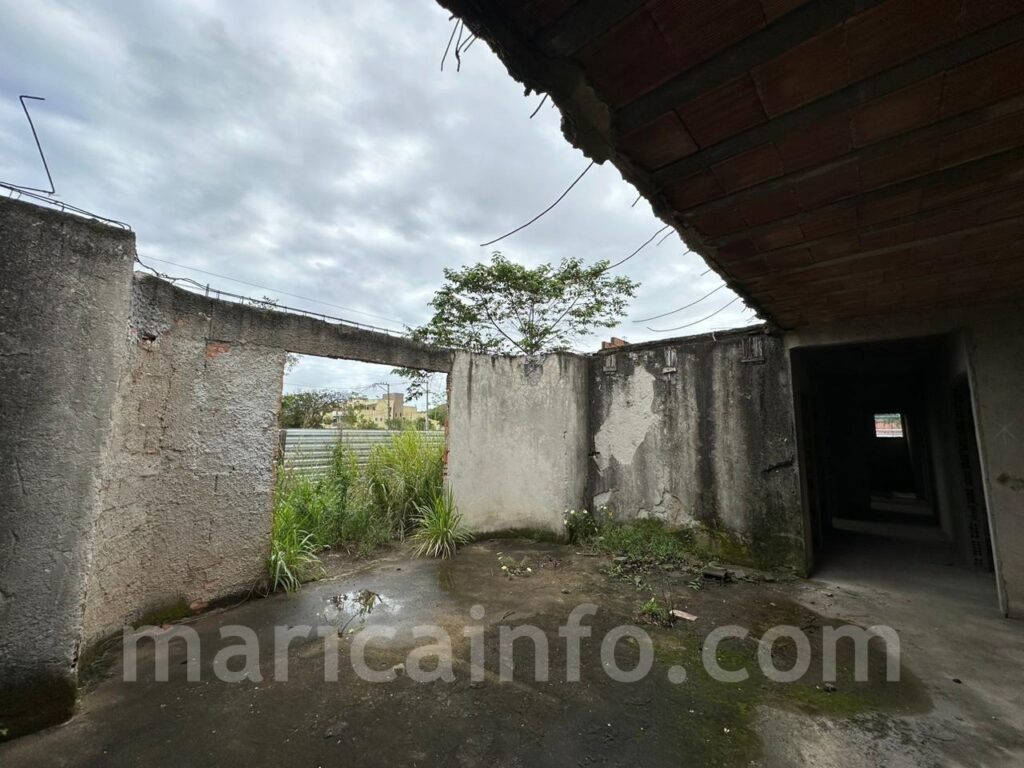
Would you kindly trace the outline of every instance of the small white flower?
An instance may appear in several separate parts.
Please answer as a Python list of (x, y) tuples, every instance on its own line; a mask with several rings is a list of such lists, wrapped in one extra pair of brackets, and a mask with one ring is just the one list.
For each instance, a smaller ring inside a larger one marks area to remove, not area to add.
[(527, 567), (527, 572), (532, 572), (532, 568), (531, 567)]
[(508, 570), (508, 566), (504, 565), (502, 565), (501, 568), (503, 571), (507, 571)]

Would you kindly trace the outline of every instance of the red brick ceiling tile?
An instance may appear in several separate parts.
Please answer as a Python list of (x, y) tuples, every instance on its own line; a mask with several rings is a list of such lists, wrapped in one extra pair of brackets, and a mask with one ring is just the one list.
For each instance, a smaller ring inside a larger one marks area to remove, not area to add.
[(745, 224), (734, 206), (728, 206), (715, 210), (703, 212), (695, 215), (691, 221), (693, 227), (705, 236), (715, 238), (742, 230)]
[(866, 191), (913, 178), (927, 173), (935, 169), (938, 152), (938, 140), (925, 141), (888, 153), (883, 156), (859, 161), (861, 183)]
[(693, 137), (701, 147), (706, 147), (756, 125), (766, 122), (767, 118), (753, 82), (746, 74), (681, 106), (676, 109)]
[(682, 69), (687, 69), (709, 58), (764, 26), (766, 20), (759, 0), (667, 0), (654, 0), (648, 4), (648, 10), (668, 43), (676, 51)]
[(781, 252), (767, 254), (765, 258), (769, 267), (774, 270), (781, 269), (789, 269), (794, 267), (807, 266), (815, 261), (810, 249), (804, 248), (802, 249), (793, 249)]
[(762, 0), (762, 4), (766, 18), (770, 21), (775, 19), (804, 4), (808, 0)]
[(889, 0), (858, 15), (847, 23), (847, 42), (849, 49), (851, 75), (854, 81), (862, 80), (913, 56), (954, 39), (957, 18), (962, 0)]
[(775, 140), (776, 146), (782, 158), (786, 172), (792, 172), (823, 163), (841, 156), (852, 149), (851, 112), (843, 111), (815, 121), (803, 129), (789, 132)]
[(648, 12), (642, 8), (607, 33), (585, 46), (576, 55), (595, 87), (613, 107), (620, 107), (664, 82), (680, 69), (676, 51), (668, 45)]
[(858, 165), (855, 160), (849, 160), (827, 171), (792, 183), (798, 200), (803, 210), (811, 210), (817, 207), (858, 193), (861, 189), (861, 182)]
[(1010, 16), (1020, 13), (1024, 10), (1019, 0), (964, 0), (961, 12), (957, 24), (958, 35), (962, 36), (981, 29)]
[(749, 187), (772, 178), (782, 175), (783, 171), (781, 159), (773, 144), (768, 143), (729, 158), (713, 166), (712, 171), (726, 192), (732, 192)]
[(626, 136), (619, 142), (619, 146), (626, 155), (649, 171), (654, 170), (696, 152), (697, 146), (675, 112), (668, 112), (646, 126), (637, 130)]
[(764, 232), (752, 238), (757, 249), (762, 252), (783, 248), (803, 242), (805, 238), (804, 231), (800, 225), (789, 223)]
[(800, 212), (799, 206), (792, 189), (787, 187), (763, 194), (748, 200), (743, 200), (737, 203), (740, 213), (749, 226), (757, 226), (792, 216)]
[(854, 207), (828, 209), (807, 213), (801, 219), (801, 228), (808, 240), (815, 240), (856, 228), (858, 224), (857, 212)]
[(668, 201), (677, 211), (684, 212), (700, 204), (721, 196), (722, 192), (720, 185), (713, 175), (708, 171), (701, 171), (674, 182), (665, 188), (665, 196)]
[(1016, 43), (974, 60), (947, 73), (943, 91), (941, 117), (947, 117), (994, 102), (1020, 92), (1024, 83), (1024, 43)]
[(964, 162), (1024, 145), (1024, 110), (1004, 117), (977, 125), (943, 138), (939, 145), (939, 159), (941, 164), (946, 165)]
[(848, 59), (844, 28), (838, 27), (822, 33), (757, 67), (752, 72), (761, 100), (768, 115), (773, 117), (798, 107), (843, 87), (850, 82)]
[(862, 227), (911, 215), (917, 212), (921, 206), (922, 192), (921, 188), (917, 188), (860, 203), (857, 208), (858, 219)]
[(930, 124), (938, 118), (943, 84), (943, 75), (937, 75), (865, 104), (857, 110), (853, 119), (854, 146), (860, 147)]
[(758, 255), (757, 250), (749, 239), (741, 239), (720, 247), (717, 250), (717, 257), (721, 264), (730, 265), (747, 260)]
[(869, 232), (862, 232), (859, 237), (859, 246), (866, 250), (889, 247), (914, 241), (916, 231), (914, 222), (906, 222)]
[(542, 27), (548, 26), (577, 4), (578, 0), (528, 0), (523, 6), (523, 15), (529, 18)]

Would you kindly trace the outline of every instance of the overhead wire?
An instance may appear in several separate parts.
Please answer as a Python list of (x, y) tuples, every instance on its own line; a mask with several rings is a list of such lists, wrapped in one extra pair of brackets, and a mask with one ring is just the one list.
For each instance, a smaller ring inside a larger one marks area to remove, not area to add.
[(648, 327), (648, 330), (658, 333), (672, 332), (691, 327), (707, 320), (717, 315), (737, 301), (741, 298), (737, 296), (723, 306), (706, 316), (697, 320), (676, 327), (664, 329), (657, 329)]
[(665, 225), (641, 245), (630, 254), (622, 259), (606, 267), (604, 271), (608, 271), (617, 267), (633, 258), (635, 256), (663, 232), (664, 230), (669, 228), (669, 225)]
[(525, 223), (508, 232), (501, 236), (487, 242), (479, 244), (482, 247), (490, 246), (508, 237), (521, 231), (534, 223), (549, 212), (563, 200), (595, 164), (593, 159), (573, 182), (567, 187), (557, 199), (541, 212)]
[(722, 284), (695, 300), (683, 306), (668, 312), (647, 318), (631, 321), (635, 323), (642, 323), (663, 318), (685, 310), (705, 300), (727, 286), (723, 282)]

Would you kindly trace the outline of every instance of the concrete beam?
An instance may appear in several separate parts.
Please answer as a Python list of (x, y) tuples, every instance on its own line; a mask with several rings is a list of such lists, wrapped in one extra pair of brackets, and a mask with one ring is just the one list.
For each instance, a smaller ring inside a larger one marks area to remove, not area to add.
[(330, 322), (314, 318), (206, 297), (184, 290), (154, 276), (137, 273), (136, 279), (149, 304), (179, 317), (202, 316), (208, 320), (208, 340), (232, 343), (246, 343), (281, 349), (289, 352), (447, 373), (452, 367), (453, 351), (413, 341), (408, 338)]

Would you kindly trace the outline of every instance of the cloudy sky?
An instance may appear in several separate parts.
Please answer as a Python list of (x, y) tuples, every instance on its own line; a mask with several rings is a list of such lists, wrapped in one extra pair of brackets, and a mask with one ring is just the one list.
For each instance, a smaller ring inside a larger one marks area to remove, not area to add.
[[(279, 303), (393, 328), (422, 323), (429, 317), (428, 301), (441, 280), (441, 269), (474, 263), (490, 255), (480, 244), (522, 223), (552, 202), (589, 162), (560, 135), (557, 111), (546, 106), (531, 120), (539, 96), (526, 96), (483, 42), (465, 52), (460, 73), (452, 61), (438, 69), (453, 23), (432, 0), (353, 2), (76, 2), (0, 0), (0, 181), (45, 187), (45, 178), (17, 97), (21, 92), (46, 97), (30, 106), (62, 200), (133, 225), (141, 258), (164, 272), (244, 295), (276, 297)], [(616, 261), (631, 252), (662, 226), (645, 202), (629, 207), (637, 195), (610, 164), (594, 167), (552, 214), (498, 246), (508, 257), (532, 265), (569, 256)], [(739, 301), (708, 321), (674, 333), (649, 332), (698, 320), (734, 297), (726, 288), (699, 305), (653, 324), (633, 321), (675, 309), (721, 283), (674, 235), (657, 248), (650, 246), (620, 269), (642, 285), (616, 335), (635, 341), (743, 325), (755, 320)], [(387, 370), (306, 358), (288, 377), (289, 388), (325, 386), (353, 388), (386, 379)], [(582, 351), (598, 347), (598, 336), (578, 342)]]

